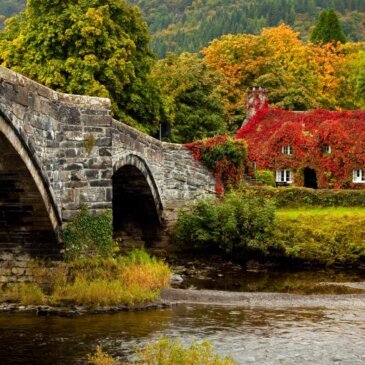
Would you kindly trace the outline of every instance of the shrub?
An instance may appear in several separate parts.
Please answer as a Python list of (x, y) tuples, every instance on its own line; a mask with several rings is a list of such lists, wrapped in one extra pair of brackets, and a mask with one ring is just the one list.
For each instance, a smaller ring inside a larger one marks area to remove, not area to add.
[(254, 176), (257, 182), (261, 183), (267, 186), (275, 186), (275, 180), (273, 172), (269, 170), (255, 170)]
[[(236, 365), (236, 362), (230, 357), (223, 358), (217, 354), (214, 353), (211, 344), (205, 341), (200, 344), (196, 342), (191, 343), (189, 347), (184, 347), (180, 340), (174, 340), (172, 341), (166, 338), (163, 338), (158, 341), (136, 350), (136, 361), (126, 363), (126, 365), (140, 364), (147, 365)], [(98, 345), (95, 354), (89, 355), (87, 357), (89, 363), (93, 365), (110, 365), (116, 362), (114, 359), (103, 351)]]
[(74, 221), (69, 223), (64, 231), (65, 255), (66, 259), (73, 260), (78, 258), (83, 255), (100, 255), (104, 257), (112, 255), (113, 251), (113, 240), (112, 217), (111, 212), (105, 212), (98, 216), (90, 215), (88, 212), (88, 207), (83, 205), (79, 216)]
[(141, 363), (145, 365), (161, 365), (165, 364), (172, 365), (188, 365), (192, 364), (211, 365), (235, 365), (236, 363), (232, 358), (228, 357), (223, 358), (213, 352), (212, 346), (207, 342), (202, 342), (201, 344), (194, 342), (187, 348), (183, 346), (179, 340), (172, 341), (165, 338), (162, 339), (153, 344), (148, 345), (143, 349), (137, 352), (137, 363)]
[(177, 243), (185, 247), (206, 248), (218, 248), (223, 250), (228, 253), (232, 253), (236, 251), (257, 250), (264, 252), (266, 251), (265, 244), (267, 238), (273, 226), (274, 218), (274, 205), (268, 200), (261, 198), (250, 198), (244, 199), (238, 194), (234, 192), (229, 192), (220, 200), (207, 199), (199, 201), (192, 207), (190, 211), (182, 211), (180, 212), (174, 235)]
[(365, 258), (365, 218), (360, 216), (343, 217), (329, 216), (302, 215), (295, 218), (279, 217), (276, 220), (276, 226), (271, 239), (272, 244), (270, 246), (274, 251), (278, 250), (285, 256), (291, 258), (309, 262), (330, 265), (335, 263), (346, 264), (352, 264)]
[(247, 154), (247, 145), (245, 141), (235, 139), (225, 136), (218, 136), (187, 144), (186, 147), (192, 149), (193, 157), (202, 162), (213, 172), (217, 181), (216, 189), (217, 193), (223, 193), (223, 188), (222, 183), (227, 186), (230, 185), (237, 185), (241, 179), (244, 169), (245, 161)]
[(365, 207), (365, 190), (327, 190), (321, 189), (317, 190), (298, 187), (282, 187), (278, 188), (266, 187), (246, 187), (241, 190), (241, 194), (246, 197), (259, 197), (273, 200), (276, 204), (277, 207), (284, 207), (317, 206), (329, 207), (332, 206), (342, 206), (346, 207), (353, 206), (360, 206)]

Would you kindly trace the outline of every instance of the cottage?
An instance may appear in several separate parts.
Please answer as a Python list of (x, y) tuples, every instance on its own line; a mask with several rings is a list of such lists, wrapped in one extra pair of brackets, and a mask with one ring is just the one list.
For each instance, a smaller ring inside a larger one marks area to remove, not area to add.
[(255, 169), (272, 171), (277, 185), (288, 185), (303, 186), (313, 188), (346, 188), (365, 189), (365, 110), (343, 111), (314, 110), (302, 112), (271, 109), (268, 104), (267, 90), (260, 88), (251, 88), (249, 92), (247, 104), (247, 118), (236, 136), (246, 140), (248, 144), (249, 173), (253, 174)]

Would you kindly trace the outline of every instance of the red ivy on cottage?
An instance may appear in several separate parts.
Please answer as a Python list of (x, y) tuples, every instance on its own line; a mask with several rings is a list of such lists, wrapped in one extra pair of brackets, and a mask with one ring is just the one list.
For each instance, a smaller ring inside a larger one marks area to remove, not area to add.
[(216, 180), (216, 193), (221, 195), (224, 191), (224, 186), (231, 185), (237, 185), (241, 179), (244, 171), (245, 161), (247, 154), (247, 145), (245, 141), (235, 139), (225, 136), (218, 136), (211, 138), (202, 140), (187, 144), (185, 146), (191, 149), (194, 158), (199, 161), (203, 162), (213, 173)]
[[(266, 105), (254, 115), (245, 126), (237, 132), (236, 138), (246, 140), (248, 145), (248, 157), (251, 162), (255, 161), (257, 169), (292, 169), (295, 173), (295, 184), (303, 185), (302, 177), (304, 168), (308, 167), (315, 170), (318, 178), (318, 188), (365, 188), (364, 184), (352, 184), (352, 170), (357, 169), (365, 170), (365, 110), (351, 111), (338, 111), (316, 110), (305, 112), (298, 112), (270, 109)], [(294, 154), (288, 155), (282, 153), (282, 146), (291, 146)], [(331, 146), (331, 153), (323, 152), (323, 145)]]

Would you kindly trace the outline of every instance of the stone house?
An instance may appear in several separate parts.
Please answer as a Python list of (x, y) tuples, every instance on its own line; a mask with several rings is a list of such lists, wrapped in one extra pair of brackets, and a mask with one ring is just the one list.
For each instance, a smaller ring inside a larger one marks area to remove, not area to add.
[(255, 170), (268, 170), (272, 171), (277, 185), (292, 185), (313, 188), (342, 188), (365, 189), (365, 110), (341, 111), (315, 110), (301, 112), (272, 109), (269, 107), (267, 90), (260, 88), (251, 88), (249, 92), (247, 104), (247, 118), (235, 137), (245, 139), (248, 144), (248, 173), (254, 176)]

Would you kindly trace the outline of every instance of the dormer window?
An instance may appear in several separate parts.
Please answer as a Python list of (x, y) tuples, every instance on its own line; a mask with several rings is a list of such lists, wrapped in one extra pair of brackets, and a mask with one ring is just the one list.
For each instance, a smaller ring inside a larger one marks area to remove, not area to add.
[(323, 145), (322, 149), (323, 153), (330, 154), (331, 152), (331, 146), (329, 145)]
[(363, 170), (353, 170), (353, 182), (356, 183), (365, 183), (365, 171)]
[(282, 146), (282, 153), (284, 154), (291, 155), (293, 154), (293, 150), (292, 146), (288, 145), (289, 146)]
[(292, 174), (291, 170), (285, 169), (281, 170), (276, 170), (276, 182), (279, 183), (284, 183), (291, 184), (292, 182)]

